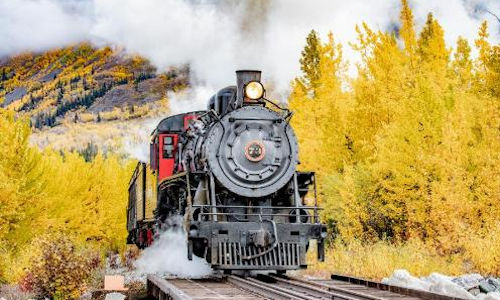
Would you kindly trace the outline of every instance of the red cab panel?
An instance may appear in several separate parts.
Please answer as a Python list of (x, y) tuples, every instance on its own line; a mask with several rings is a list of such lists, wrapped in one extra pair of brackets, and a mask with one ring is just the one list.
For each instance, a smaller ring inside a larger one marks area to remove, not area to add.
[(177, 134), (159, 134), (159, 167), (158, 182), (168, 177), (173, 175), (174, 168), (175, 162), (175, 155), (177, 150), (178, 136)]
[(193, 114), (188, 114), (184, 116), (184, 129), (186, 129), (188, 127), (191, 120), (195, 120), (199, 117), (197, 115)]

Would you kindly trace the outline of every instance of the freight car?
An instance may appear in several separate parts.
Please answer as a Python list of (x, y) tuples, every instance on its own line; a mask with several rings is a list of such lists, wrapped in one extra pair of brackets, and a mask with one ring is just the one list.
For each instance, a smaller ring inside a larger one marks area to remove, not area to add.
[(261, 71), (236, 71), (237, 84), (220, 90), (208, 100), (207, 110), (192, 112), (171, 116), (162, 120), (151, 135), (149, 163), (139, 163), (130, 180), (127, 216), (128, 242), (143, 248), (152, 244), (157, 234), (169, 226), (169, 220), (176, 216), (183, 218), (182, 226), (186, 233), (187, 255), (191, 260), (193, 255), (204, 258), (214, 269), (233, 270), (276, 270), (280, 272), (307, 267), (305, 257), (311, 240), (317, 240), (318, 259), (324, 260), (324, 242), (326, 227), (319, 221), (316, 197), (316, 182), (314, 172), (297, 172), (298, 158), (298, 147), (296, 137), (289, 123), (292, 113), (265, 98), (265, 89), (260, 81)]

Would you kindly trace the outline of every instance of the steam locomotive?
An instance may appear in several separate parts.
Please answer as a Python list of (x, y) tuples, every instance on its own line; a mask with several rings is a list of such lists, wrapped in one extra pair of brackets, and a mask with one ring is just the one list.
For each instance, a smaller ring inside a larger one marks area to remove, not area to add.
[(176, 216), (182, 216), (182, 226), (187, 234), (187, 255), (190, 260), (194, 255), (204, 258), (213, 268), (227, 271), (236, 270), (276, 270), (280, 272), (307, 267), (305, 257), (311, 240), (317, 240), (318, 258), (322, 261), (324, 257), (324, 240), (327, 228), (319, 222), (316, 194), (315, 172), (300, 172), (296, 170), (298, 162), (298, 149), (297, 140), (289, 123), (292, 113), (265, 98), (265, 90), (262, 84), (260, 71), (236, 70), (237, 85), (223, 88), (209, 99), (207, 110), (174, 115), (162, 120), (151, 135), (149, 164), (139, 162), (130, 181), (127, 214), (128, 243), (142, 248), (151, 245), (159, 232), (169, 225), (169, 220)]

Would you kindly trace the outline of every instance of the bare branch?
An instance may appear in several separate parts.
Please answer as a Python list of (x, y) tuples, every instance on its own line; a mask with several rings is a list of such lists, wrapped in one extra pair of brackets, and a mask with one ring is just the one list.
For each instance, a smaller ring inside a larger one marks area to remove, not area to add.
[(494, 13), (488, 10), (485, 11), (495, 17), (498, 21), (500, 24), (500, 18)]

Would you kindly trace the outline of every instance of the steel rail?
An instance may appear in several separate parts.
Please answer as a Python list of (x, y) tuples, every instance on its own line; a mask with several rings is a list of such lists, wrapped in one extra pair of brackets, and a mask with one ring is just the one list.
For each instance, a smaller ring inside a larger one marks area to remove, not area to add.
[(338, 288), (334, 288), (330, 286), (301, 279), (297, 278), (283, 278), (279, 276), (272, 275), (271, 277), (275, 280), (289, 285), (300, 287), (312, 290), (317, 292), (321, 292), (327, 295), (331, 296), (331, 299), (341, 299), (352, 300), (356, 299), (379, 300), (383, 300), (387, 298), (380, 297), (366, 293), (359, 292), (346, 289)]
[[(332, 295), (331, 295), (327, 292), (323, 290), (320, 291), (311, 289), (307, 287), (305, 289), (309, 291), (299, 291), (287, 288), (286, 286), (284, 287), (276, 284), (270, 283), (265, 283), (256, 279), (252, 278), (248, 278), (249, 281), (258, 283), (276, 290), (298, 298), (299, 299), (318, 299), (320, 297), (329, 298), (331, 298)], [(313, 292), (317, 295), (311, 295), (311, 292)], [(318, 296), (318, 292), (320, 293), (319, 297)], [(296, 288), (299, 285), (295, 285)], [(348, 299), (351, 300), (355, 300), (353, 299)]]
[(228, 281), (236, 286), (249, 291), (256, 294), (264, 297), (268, 297), (271, 299), (280, 299), (301, 300), (309, 298), (298, 297), (290, 294), (289, 291), (282, 291), (273, 287), (268, 286), (262, 282), (257, 281), (257, 282), (249, 280), (248, 278), (243, 278), (233, 275), (228, 276)]

